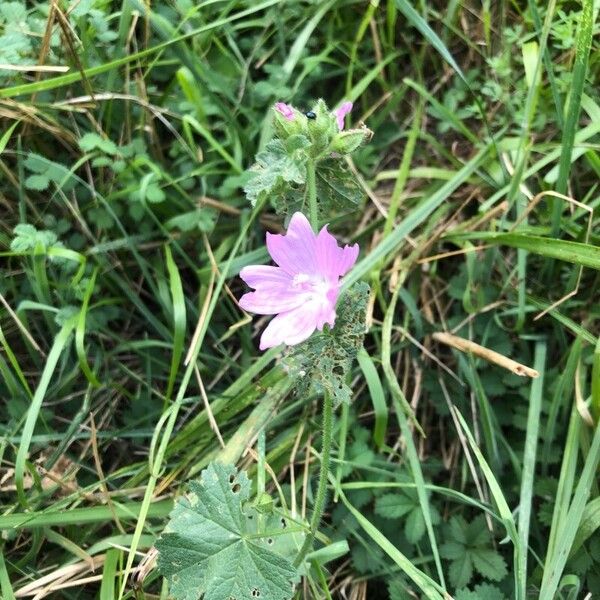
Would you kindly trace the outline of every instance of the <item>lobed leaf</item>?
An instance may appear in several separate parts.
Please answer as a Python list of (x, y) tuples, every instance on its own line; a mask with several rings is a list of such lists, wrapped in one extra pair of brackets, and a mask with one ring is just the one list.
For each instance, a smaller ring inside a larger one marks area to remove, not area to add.
[[(250, 482), (244, 472), (238, 472), (234, 466), (211, 463), (202, 473), (201, 480), (190, 482), (188, 494), (175, 505), (170, 521), (156, 545), (159, 552), (158, 568), (170, 580), (172, 596), (177, 600), (255, 600), (280, 600), (291, 599), (299, 574), (284, 553), (275, 551), (275, 547), (292, 552), (293, 546), (280, 539), (290, 536), (280, 531), (289, 526), (285, 519), (271, 519), (267, 521), (264, 532), (257, 533), (258, 513), (253, 506), (245, 505), (250, 495)], [(279, 530), (273, 530), (277, 521)]]

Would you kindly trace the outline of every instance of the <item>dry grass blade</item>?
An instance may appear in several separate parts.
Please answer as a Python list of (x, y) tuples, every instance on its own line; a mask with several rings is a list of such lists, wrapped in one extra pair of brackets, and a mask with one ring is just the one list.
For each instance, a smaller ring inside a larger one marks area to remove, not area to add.
[(21, 72), (53, 72), (64, 73), (69, 71), (69, 66), (36, 65), (24, 65), (8, 64), (0, 63), (0, 70), (5, 70)]
[(539, 376), (538, 372), (531, 368), (490, 349), (469, 340), (444, 332), (436, 332), (431, 335), (436, 341), (452, 347), (464, 352), (473, 354), (488, 361), (504, 368), (519, 376), (525, 376), (535, 378)]

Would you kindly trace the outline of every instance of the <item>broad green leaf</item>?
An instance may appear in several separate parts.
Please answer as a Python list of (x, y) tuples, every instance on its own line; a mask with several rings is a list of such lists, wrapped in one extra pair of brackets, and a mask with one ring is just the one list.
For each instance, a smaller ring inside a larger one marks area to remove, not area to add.
[[(211, 463), (202, 473), (201, 481), (191, 481), (187, 495), (176, 504), (169, 523), (156, 545), (159, 552), (158, 566), (161, 571), (170, 581), (172, 596), (178, 600), (227, 600), (280, 600), (291, 599), (299, 574), (284, 554), (286, 548), (289, 552), (289, 535), (281, 532), (289, 525), (287, 520), (279, 520), (278, 529), (274, 530), (272, 518), (266, 525), (265, 532), (257, 533), (258, 513), (251, 505), (244, 505), (250, 497), (250, 482), (244, 472), (238, 473), (234, 466)], [(287, 544), (283, 552), (275, 551)]]
[(258, 153), (255, 165), (249, 170), (254, 176), (244, 185), (244, 190), (252, 206), (262, 199), (269, 199), (274, 205), (278, 212), (282, 212), (281, 200), (287, 195), (290, 186), (303, 186), (306, 179), (306, 164), (309, 156), (305, 150), (311, 143), (304, 135), (292, 135), (287, 140), (274, 139), (267, 144), (264, 150)]
[(36, 191), (42, 191), (46, 190), (49, 186), (50, 182), (49, 178), (43, 175), (31, 175), (25, 179), (24, 184), (26, 188)]
[(495, 581), (500, 581), (506, 576), (507, 572), (506, 564), (502, 556), (496, 551), (492, 549), (478, 549), (470, 553), (474, 566), (479, 573), (488, 579)]
[(397, 519), (407, 514), (415, 508), (415, 502), (403, 493), (388, 493), (377, 498), (375, 506), (375, 513), (383, 517), (393, 519)]
[(317, 179), (316, 177), (317, 197), (325, 209), (334, 209), (348, 212), (359, 207), (365, 196), (356, 179), (344, 161), (337, 159), (327, 159), (318, 163), (316, 170)]
[(506, 563), (502, 557), (491, 545), (490, 533), (486, 526), (483, 516), (478, 517), (468, 524), (462, 516), (451, 517), (448, 530), (448, 540), (440, 548), (440, 554), (445, 558), (452, 561), (449, 569), (450, 581), (455, 588), (462, 588), (466, 586), (473, 576), (473, 567), (486, 578), (495, 581), (499, 581), (505, 577), (507, 573)]
[(473, 575), (473, 566), (469, 552), (465, 552), (452, 562), (449, 569), (449, 573), (450, 581), (454, 587), (463, 587), (469, 583)]
[[(405, 525), (405, 533), (407, 538), (410, 543), (414, 544), (418, 543), (426, 532), (426, 526), (420, 506), (418, 508), (414, 508), (408, 515)], [(434, 518), (435, 510), (430, 507), (431, 517), (434, 524), (440, 520)]]

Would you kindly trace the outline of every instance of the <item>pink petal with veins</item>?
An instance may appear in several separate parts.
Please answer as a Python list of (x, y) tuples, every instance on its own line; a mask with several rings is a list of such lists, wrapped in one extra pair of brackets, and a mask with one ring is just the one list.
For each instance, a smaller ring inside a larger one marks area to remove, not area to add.
[(244, 267), (239, 276), (254, 290), (243, 295), (239, 302), (243, 309), (259, 314), (276, 314), (261, 336), (260, 346), (261, 350), (281, 344), (294, 345), (305, 341), (316, 329), (322, 330), (325, 324), (334, 327), (336, 315), (335, 308), (339, 294), (340, 278), (347, 273), (357, 260), (359, 249), (358, 245), (339, 247), (335, 237), (329, 233), (326, 226), (316, 235), (304, 214), (297, 212), (292, 217), (285, 235), (267, 233), (267, 249), (278, 266), (264, 266), (260, 265)]
[(275, 262), (285, 271), (293, 275), (300, 273), (317, 271), (316, 246), (316, 236), (312, 229), (308, 220), (302, 213), (296, 212), (291, 218), (286, 235), (267, 233), (266, 241), (268, 251)]

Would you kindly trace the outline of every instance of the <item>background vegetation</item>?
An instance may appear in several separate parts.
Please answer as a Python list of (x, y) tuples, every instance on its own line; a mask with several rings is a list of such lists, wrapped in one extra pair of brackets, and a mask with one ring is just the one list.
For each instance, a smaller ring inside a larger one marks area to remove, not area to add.
[[(368, 336), (350, 380), (354, 402), (337, 410), (333, 452), (334, 474), (322, 541), (341, 542), (299, 589), (298, 598), (405, 599), (423, 596), (411, 574), (416, 566), (457, 599), (586, 598), (600, 590), (600, 492), (597, 481), (600, 401), (598, 178), (600, 170), (597, 28), (592, 1), (291, 1), (89, 0), (49, 3), (16, 1), (0, 3), (0, 243), (1, 247), (0, 312), (0, 502), (0, 590), (3, 598), (167, 598), (167, 588), (153, 565), (152, 547), (176, 496), (214, 458), (237, 461), (274, 493), (276, 480), (292, 512), (309, 514), (318, 469), (319, 429), (317, 399), (297, 396), (279, 365), (277, 349), (261, 354), (256, 343), (265, 320), (250, 320), (235, 304), (244, 287), (236, 275), (244, 265), (265, 262), (264, 234), (283, 225), (270, 207), (253, 212), (243, 194), (244, 172), (272, 134), (270, 108), (279, 99), (309, 109), (318, 97), (333, 105), (345, 98), (355, 101), (351, 122), (365, 121), (375, 134), (349, 165), (360, 174), (365, 200), (332, 223), (335, 234), (362, 247), (358, 275), (372, 285)], [(517, 376), (490, 361), (452, 348), (434, 333), (445, 331), (478, 343), (540, 372), (537, 379)], [(193, 339), (201, 343), (194, 376), (182, 381), (184, 359)], [(404, 394), (420, 425), (402, 420), (399, 405)], [(60, 68), (55, 73), (31, 70), (37, 64)], [(265, 453), (254, 442), (265, 426)]]

